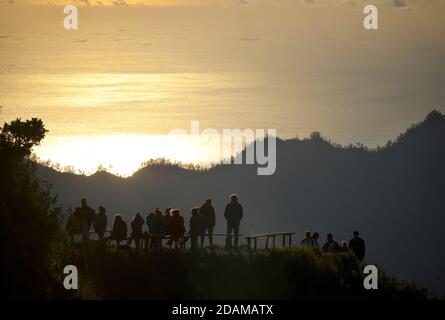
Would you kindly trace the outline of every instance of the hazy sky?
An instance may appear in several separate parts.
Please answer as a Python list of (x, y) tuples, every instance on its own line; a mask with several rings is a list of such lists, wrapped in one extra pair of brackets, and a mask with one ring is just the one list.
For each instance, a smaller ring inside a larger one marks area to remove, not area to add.
[[(107, 136), (119, 135), (118, 141), (126, 141), (124, 136), (165, 135), (175, 128), (190, 128), (190, 120), (200, 120), (202, 125), (218, 129), (229, 128), (275, 128), (281, 137), (306, 136), (312, 131), (317, 131), (339, 143), (363, 142), (371, 146), (382, 144), (404, 131), (411, 123), (419, 121), (434, 108), (445, 111), (445, 40), (445, 0), (390, 0), (368, 1), (340, 0), (211, 0), (156, 1), (152, 0), (76, 1), (79, 6), (79, 30), (66, 31), (63, 27), (63, 1), (0, 0), (0, 105), (4, 105), (0, 120), (9, 121), (17, 117), (28, 118), (34, 116), (42, 118), (50, 131), (42, 157), (66, 163), (68, 156), (61, 160), (60, 154), (67, 154), (67, 140), (71, 150), (77, 150), (76, 141), (81, 145), (90, 143), (91, 150)], [(365, 31), (362, 25), (364, 4), (375, 3), (379, 9), (380, 28), (376, 31)]]
[(39, 0), (2, 0), (0, 3), (14, 4), (45, 4), (43, 5), (53, 4), (64, 5), (78, 2), (87, 5), (126, 5), (124, 4), (135, 5), (162, 6), (251, 6), (296, 6), (300, 5), (323, 6), (359, 6), (365, 4), (374, 4), (384, 6), (390, 6), (400, 8), (414, 7), (424, 5), (437, 5), (444, 4), (444, 0), (355, 0), (111, 0), (95, 1), (83, 0), (71, 1), (55, 0), (51, 1)]

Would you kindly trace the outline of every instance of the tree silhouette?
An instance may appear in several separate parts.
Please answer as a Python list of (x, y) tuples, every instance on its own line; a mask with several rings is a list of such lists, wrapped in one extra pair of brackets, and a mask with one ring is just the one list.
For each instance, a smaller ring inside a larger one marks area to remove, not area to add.
[(35, 118), (27, 121), (16, 120), (4, 125), (0, 132), (0, 241), (2, 248), (2, 284), (4, 292), (8, 292), (11, 297), (47, 297), (51, 292), (51, 285), (52, 281), (51, 268), (55, 266), (55, 260), (50, 256), (53, 245), (61, 234), (59, 227), (60, 210), (54, 206), (55, 199), (41, 181), (37, 180), (34, 175), (34, 164), (29, 159), (33, 146), (38, 145), (47, 132), (41, 120)]

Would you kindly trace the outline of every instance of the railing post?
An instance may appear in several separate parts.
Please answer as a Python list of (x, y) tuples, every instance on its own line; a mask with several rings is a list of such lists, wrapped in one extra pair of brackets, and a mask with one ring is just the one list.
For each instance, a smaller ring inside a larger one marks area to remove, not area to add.
[(268, 250), (269, 238), (269, 236), (266, 236), (266, 250)]
[(285, 244), (286, 240), (285, 242), (286, 238), (286, 236), (287, 235), (283, 234), (282, 242), (282, 246), (285, 247)]
[(276, 235), (273, 235), (273, 248), (275, 248), (276, 240)]
[(251, 251), (251, 238), (249, 237), (247, 237), (247, 241), (248, 251)]
[(255, 237), (254, 240), (254, 248), (256, 252), (257, 249), (257, 237)]
[(292, 234), (293, 233), (289, 234), (289, 248), (292, 248)]

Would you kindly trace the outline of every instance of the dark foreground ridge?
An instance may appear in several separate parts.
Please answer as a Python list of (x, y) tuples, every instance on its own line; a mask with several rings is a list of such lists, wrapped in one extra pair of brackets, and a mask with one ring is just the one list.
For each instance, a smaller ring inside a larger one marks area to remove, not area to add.
[(238, 251), (226, 251), (221, 249), (192, 251), (173, 251), (142, 253), (128, 247), (112, 247), (92, 242), (88, 244), (79, 244), (71, 249), (67, 262), (77, 261), (80, 276), (79, 280), (80, 286), (75, 298), (92, 299), (176, 299), (184, 300), (197, 299), (213, 300), (264, 299), (402, 299), (427, 299), (427, 293), (412, 283), (399, 281), (383, 272), (379, 272), (379, 290), (365, 290), (363, 286), (363, 264), (359, 262), (353, 254), (345, 253), (329, 256), (323, 255), (320, 251), (302, 247), (250, 253), (242, 248)]

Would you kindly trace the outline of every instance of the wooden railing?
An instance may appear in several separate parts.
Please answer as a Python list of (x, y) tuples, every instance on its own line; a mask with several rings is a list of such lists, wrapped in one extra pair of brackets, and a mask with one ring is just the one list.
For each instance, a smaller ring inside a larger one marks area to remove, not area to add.
[[(265, 238), (266, 240), (265, 245), (265, 249), (268, 250), (269, 248), (270, 241), (272, 238), (272, 248), (276, 248), (276, 241), (278, 237), (282, 237), (282, 247), (287, 247), (291, 248), (293, 243), (292, 242), (292, 238), (295, 232), (278, 232), (276, 233), (267, 233), (251, 235), (244, 236), (241, 234), (239, 234), (239, 237), (244, 237), (247, 241), (247, 247), (249, 251), (258, 249), (258, 239)], [(213, 233), (213, 237), (227, 237), (226, 233)], [(104, 238), (110, 239), (111, 235), (111, 230), (107, 230), (106, 232), (109, 236)], [(165, 240), (169, 240), (171, 236), (166, 235), (162, 238)], [(184, 238), (188, 238), (190, 236), (185, 233)], [(93, 234), (97, 232), (91, 231), (90, 234)], [(127, 240), (131, 239), (127, 236)], [(208, 236), (208, 234), (205, 235)]]
[(269, 249), (269, 240), (272, 239), (272, 247), (275, 248), (276, 244), (276, 238), (280, 236), (282, 236), (282, 246), (286, 248), (286, 238), (288, 239), (287, 243), (289, 248), (292, 247), (292, 236), (296, 233), (292, 232), (280, 232), (276, 233), (269, 233), (253, 235), (246, 236), (248, 249), (250, 252), (252, 243), (253, 240), (253, 249), (257, 250), (258, 239), (261, 238), (266, 238), (266, 244), (265, 246), (266, 250)]

